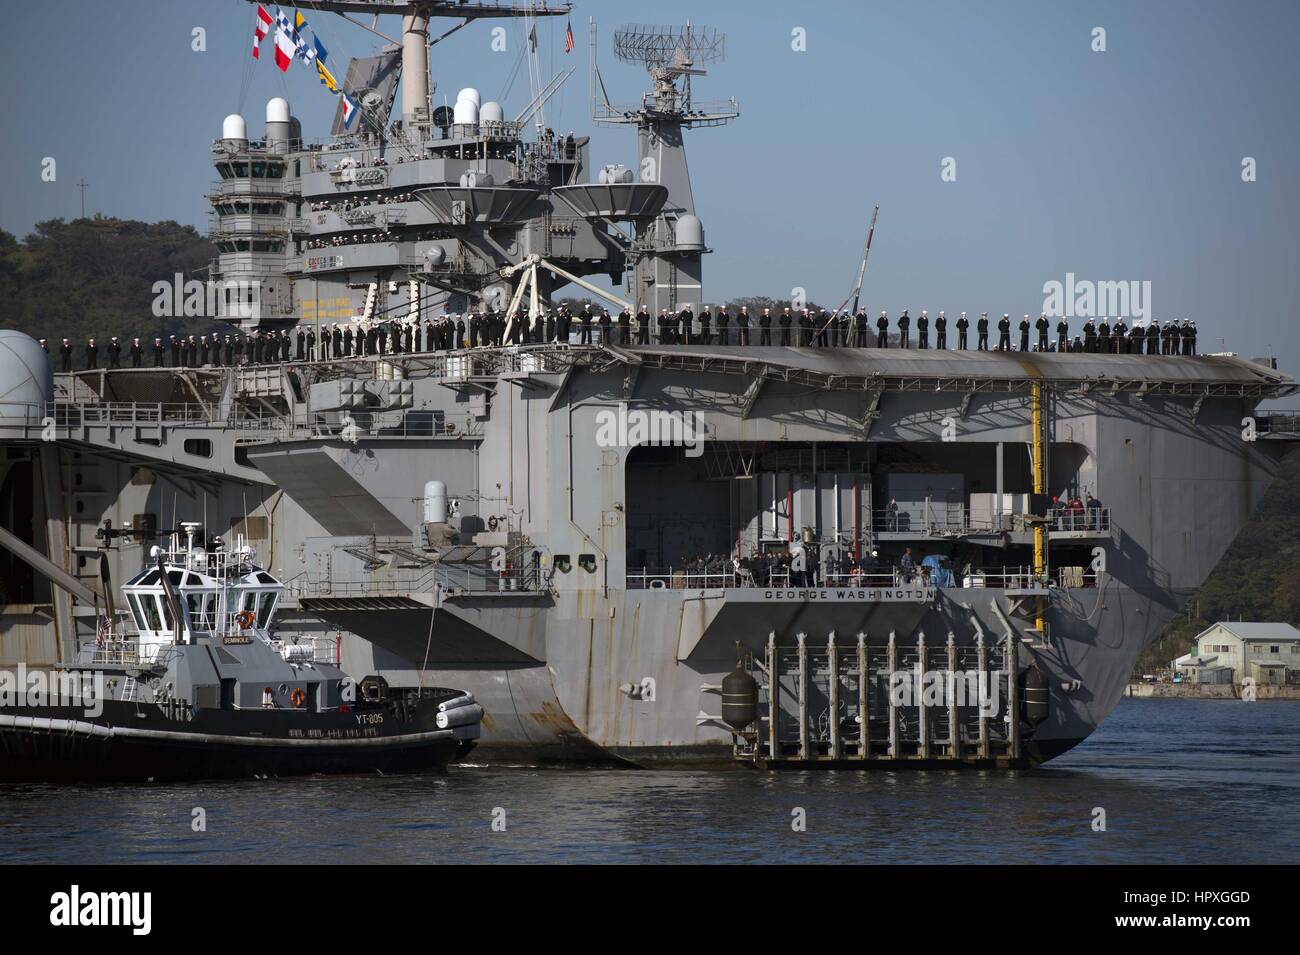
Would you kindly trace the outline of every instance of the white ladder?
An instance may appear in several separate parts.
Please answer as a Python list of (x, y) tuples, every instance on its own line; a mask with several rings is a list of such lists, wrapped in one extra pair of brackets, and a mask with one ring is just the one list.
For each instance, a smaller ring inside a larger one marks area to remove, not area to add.
[(136, 678), (127, 676), (123, 685), (122, 700), (124, 702), (134, 701), (136, 698), (137, 684)]

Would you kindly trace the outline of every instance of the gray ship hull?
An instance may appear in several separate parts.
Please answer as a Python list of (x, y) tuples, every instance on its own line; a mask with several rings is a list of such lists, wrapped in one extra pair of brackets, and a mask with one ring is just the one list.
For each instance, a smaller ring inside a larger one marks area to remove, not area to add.
[[(767, 591), (689, 590), (623, 591), (610, 594), (614, 612), (603, 620), (567, 620), (549, 606), (520, 614), (520, 608), (495, 609), (487, 599), (472, 607), (445, 606), (431, 610), (323, 612), (330, 622), (417, 666), (427, 662), (427, 679), (469, 689), (486, 708), (475, 763), (615, 762), (643, 766), (732, 764), (733, 735), (720, 720), (718, 685), (736, 663), (735, 643), (760, 656), (770, 633), (779, 633), (787, 646), (800, 631), (824, 643), (828, 634), (866, 634), (869, 646), (883, 647), (890, 631), (914, 641), (918, 632), (941, 644), (951, 632), (958, 646), (974, 646), (978, 623), (986, 635), (1002, 637), (1006, 628), (993, 603), (1008, 606), (1014, 599), (1000, 588), (940, 588), (931, 600), (883, 604), (856, 597), (853, 587), (812, 588), (813, 599), (798, 596), (810, 588), (793, 588), (777, 601)], [(1138, 653), (1177, 612), (1113, 580), (1100, 587), (1058, 591), (1051, 617), (1051, 640), (1045, 643), (1025, 634), (1031, 621), (1010, 618), (1026, 661), (1036, 662), (1056, 689), (1047, 718), (1026, 741), (1024, 763), (1048, 761), (1086, 739), (1119, 703)], [(653, 680), (654, 699), (635, 698), (630, 689), (643, 687)], [(484, 635), (476, 650), (473, 633)]]
[[(1291, 393), (1290, 379), (1243, 359), (668, 346), (630, 349), (539, 346), (439, 355), (228, 369), (59, 376), (59, 394), (0, 414), (0, 440), (12, 449), (0, 478), (10, 490), (4, 524), (73, 576), (105, 518), (118, 527), (172, 513), (252, 539), (288, 590), (276, 619), (286, 638), (336, 639), (345, 671), (380, 674), (394, 686), (451, 685), (470, 690), (486, 709), (476, 762), (730, 763), (733, 732), (721, 719), (720, 684), (742, 655), (760, 661), (771, 636), (780, 648), (857, 640), (878, 656), (893, 634), (902, 659), (922, 641), (931, 655), (951, 638), (958, 652), (1016, 642), (1020, 675), (1031, 665), (1045, 684), (1047, 707), (1003, 764), (1045, 761), (1085, 739), (1117, 704), (1136, 656), (1204, 581), (1274, 480), (1295, 435), (1246, 436), (1259, 400)], [(906, 588), (744, 586), (736, 573), (700, 586), (674, 569), (656, 577), (641, 568), (679, 567), (692, 554), (785, 550), (802, 539), (896, 564), (905, 546), (950, 561), (962, 583), (917, 597)], [(1033, 384), (1045, 390), (1050, 492), (1097, 494), (1107, 507), (1090, 529), (1053, 528), (1048, 540), (1050, 579), (1007, 581), (1031, 561), (1032, 523), (1017, 514), (976, 515), (978, 501), (1026, 496)], [(58, 666), (64, 641), (93, 627), (93, 614), (36, 576), (29, 597), (6, 608), (4, 660)], [(601, 437), (602, 418), (632, 409), (704, 416), (699, 451)], [(946, 517), (917, 502), (910, 523), (880, 517), (883, 501), (918, 474), (961, 481)], [(444, 524), (427, 525), (423, 490), (436, 477), (459, 506)], [(148, 539), (125, 540), (108, 555), (124, 569), (138, 566)], [(190, 389), (213, 400), (172, 419), (160, 398), (180, 398)], [(40, 440), (52, 414), (57, 441)], [(1033, 619), (1041, 599), (1045, 630)]]

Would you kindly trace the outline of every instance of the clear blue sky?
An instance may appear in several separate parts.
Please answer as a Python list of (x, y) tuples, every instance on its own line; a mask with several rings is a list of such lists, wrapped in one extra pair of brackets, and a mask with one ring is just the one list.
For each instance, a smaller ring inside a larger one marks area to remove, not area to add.
[[(555, 129), (587, 131), (587, 19), (600, 20), (602, 70), (615, 100), (635, 99), (645, 82), (641, 71), (615, 61), (608, 46), (613, 28), (625, 22), (705, 23), (727, 32), (727, 58), (696, 84), (697, 98), (738, 97), (742, 116), (730, 126), (689, 133), (689, 159), (711, 255), (706, 260), (705, 301), (752, 293), (785, 297), (797, 285), (821, 302), (841, 301), (853, 282), (871, 204), (882, 205), (864, 296), (870, 310), (1039, 312), (1044, 282), (1054, 279), (1151, 280), (1155, 317), (1195, 318), (1207, 349), (1278, 354), (1288, 372), (1300, 371), (1293, 297), (1300, 271), (1300, 62), (1295, 53), (1300, 4), (1284, 0), (1096, 2), (697, 2), (579, 2), (572, 17), (577, 50), (563, 54), (563, 18), (538, 27), (548, 68), (579, 67), (546, 117)], [(310, 139), (326, 137), (334, 100), (300, 64), (283, 78), (265, 55), (256, 65), (249, 55), (253, 7), (242, 0), (67, 0), (56, 5), (7, 3), (0, 76), (10, 93), (0, 160), (0, 228), (22, 235), (39, 219), (79, 214), (78, 179), (86, 178), (88, 211), (149, 220), (173, 219), (205, 228), (211, 144), (226, 113), (241, 110), (258, 136), (267, 97), (286, 94)], [(475, 85), (486, 99), (503, 96), (523, 27), (509, 24), (511, 53), (490, 52), (491, 21), (479, 21), (435, 48), (433, 71), (439, 95)], [(334, 17), (307, 12), (335, 60), (372, 51), (377, 38)], [(594, 162), (633, 162), (635, 145), (626, 130), (595, 130)], [(505, 98), (508, 116), (528, 99), (526, 71)], [(47, 155), (58, 160), (58, 182), (41, 183), (40, 162)], [(207, 30), (207, 53), (191, 51), (191, 29)], [(1241, 161), (1256, 159), (1258, 182), (1242, 183)], [(955, 157), (957, 182), (942, 182), (939, 164)], [(1091, 30), (1107, 30), (1107, 52), (1092, 52)], [(791, 51), (793, 28), (806, 30), (807, 52)], [(379, 28), (393, 34), (396, 18), (384, 17)]]

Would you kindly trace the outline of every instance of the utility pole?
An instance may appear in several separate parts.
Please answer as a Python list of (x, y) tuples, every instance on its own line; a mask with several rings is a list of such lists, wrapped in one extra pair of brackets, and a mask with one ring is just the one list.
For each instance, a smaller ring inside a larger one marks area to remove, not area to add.
[(81, 217), (83, 220), (86, 216), (85, 203), (85, 191), (88, 185), (83, 178), (76, 184), (80, 191), (81, 195)]

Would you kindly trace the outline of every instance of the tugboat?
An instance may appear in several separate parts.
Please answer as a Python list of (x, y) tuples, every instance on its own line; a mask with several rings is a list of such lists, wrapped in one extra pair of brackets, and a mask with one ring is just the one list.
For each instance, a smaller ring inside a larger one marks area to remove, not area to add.
[(104, 559), (100, 562), (106, 606), (94, 642), (80, 645), (73, 668), (0, 674), (0, 782), (127, 782), (336, 773), (394, 772), (438, 768), (469, 753), (479, 736), (483, 709), (468, 692), (438, 687), (391, 689), (381, 677), (367, 677), (357, 684), (337, 665), (335, 648), (276, 640), (271, 627), (284, 586), (256, 561), (256, 552), (239, 537), (231, 550), (218, 537), (206, 544), (200, 524), (183, 522), (170, 536), (170, 547), (152, 546), (149, 565), (121, 587), (129, 609), (118, 620)]

